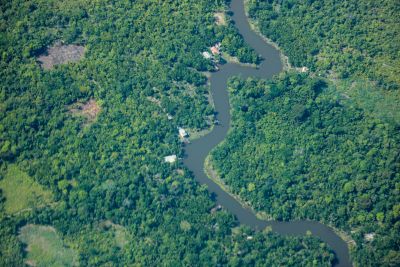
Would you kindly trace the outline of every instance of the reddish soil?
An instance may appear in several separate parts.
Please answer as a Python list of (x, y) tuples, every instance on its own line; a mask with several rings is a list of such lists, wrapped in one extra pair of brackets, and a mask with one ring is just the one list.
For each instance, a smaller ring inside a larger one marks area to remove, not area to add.
[(86, 118), (88, 122), (84, 125), (93, 123), (96, 119), (98, 114), (100, 113), (101, 109), (99, 105), (94, 99), (90, 99), (88, 102), (84, 103), (76, 103), (70, 106), (69, 110), (73, 115), (82, 116)]

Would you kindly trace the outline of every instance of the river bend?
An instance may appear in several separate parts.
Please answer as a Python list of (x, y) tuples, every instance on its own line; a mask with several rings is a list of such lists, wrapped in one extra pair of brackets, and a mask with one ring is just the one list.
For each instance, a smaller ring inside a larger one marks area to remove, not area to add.
[(300, 220), (287, 222), (277, 221), (266, 221), (258, 219), (251, 209), (245, 208), (234, 198), (222, 189), (205, 174), (204, 169), (205, 159), (212, 149), (225, 139), (230, 126), (230, 109), (229, 98), (227, 88), (227, 80), (231, 77), (237, 75), (246, 78), (251, 76), (266, 79), (268, 79), (282, 71), (283, 67), (280, 52), (272, 46), (268, 44), (256, 33), (250, 27), (245, 11), (243, 0), (232, 0), (230, 7), (233, 13), (232, 18), (235, 23), (235, 25), (246, 42), (264, 59), (257, 69), (233, 63), (228, 63), (220, 66), (220, 70), (212, 74), (210, 78), (211, 91), (218, 119), (220, 124), (215, 126), (212, 132), (201, 138), (193, 141), (185, 147), (185, 154), (184, 163), (193, 173), (197, 181), (201, 184), (206, 184), (210, 192), (216, 194), (216, 202), (221, 205), (235, 215), (241, 224), (247, 225), (254, 229), (259, 230), (263, 229), (268, 226), (272, 227), (272, 231), (286, 235), (305, 235), (306, 231), (310, 231), (313, 235), (318, 237), (329, 245), (333, 250), (336, 255), (337, 261), (334, 266), (351, 266), (347, 244), (329, 227), (316, 221)]

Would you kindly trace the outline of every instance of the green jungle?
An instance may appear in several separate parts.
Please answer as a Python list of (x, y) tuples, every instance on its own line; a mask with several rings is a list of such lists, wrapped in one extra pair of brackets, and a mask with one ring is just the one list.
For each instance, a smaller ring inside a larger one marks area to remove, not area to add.
[[(399, 96), (400, 6), (397, 1), (376, 2), (367, 0), (357, 1), (260, 1), (250, 0), (248, 4), (248, 11), (253, 25), (280, 47), (289, 60), (289, 71), (270, 81), (249, 79), (245, 81), (237, 78), (231, 80), (229, 86), (233, 112), (233, 126), (225, 142), (212, 152), (212, 163), (229, 189), (252, 205), (256, 210), (278, 220), (309, 219), (321, 221), (346, 233), (350, 244), (353, 263), (358, 266), (400, 266), (400, 121)], [(300, 70), (306, 66), (306, 74)]]
[[(208, 130), (214, 112), (207, 78), (216, 66), (200, 54), (221, 41), (223, 52), (243, 63), (259, 64), (260, 58), (244, 41), (229, 17), (229, 0), (198, 1), (192, 0), (29, 0), (3, 0), (0, 7), (0, 266), (332, 266), (336, 258), (330, 247), (314, 236), (283, 236), (266, 229), (258, 232), (239, 224), (233, 215), (224, 209), (215, 211), (216, 202), (205, 186), (200, 186), (182, 162), (166, 163), (164, 157), (170, 155), (184, 156), (184, 147), (178, 137), (176, 128), (183, 125), (194, 132)], [(302, 1), (298, 0), (246, 0), (246, 6), (253, 26), (279, 46), (289, 62), (287, 70), (270, 80), (231, 78), (228, 84), (232, 109), (232, 127), (226, 140), (211, 152), (211, 163), (231, 192), (252, 205), (256, 211), (278, 220), (312, 219), (334, 227), (347, 238), (354, 266), (400, 266), (400, 260), (400, 56), (400, 4), (395, 0)], [(66, 64), (58, 64), (53, 57), (49, 68), (43, 56), (49, 47), (74, 47), (68, 54), (71, 58), (84, 48), (84, 56)], [(226, 23), (215, 23), (215, 13), (225, 13)]]

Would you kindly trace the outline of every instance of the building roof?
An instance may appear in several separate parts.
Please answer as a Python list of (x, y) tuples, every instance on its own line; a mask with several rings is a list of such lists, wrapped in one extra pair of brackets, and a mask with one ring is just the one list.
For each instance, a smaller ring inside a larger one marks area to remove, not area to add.
[(221, 44), (222, 43), (217, 43), (209, 49), (211, 50), (211, 51), (213, 55), (217, 55), (220, 54), (220, 49), (219, 51)]
[(179, 132), (179, 135), (182, 137), (186, 137), (188, 135), (186, 131), (184, 131), (186, 130), (182, 128), (178, 128)]
[(203, 57), (207, 59), (210, 59), (212, 56), (209, 52), (205, 51), (206, 52), (202, 52)]
[(177, 156), (175, 155), (171, 155), (164, 157), (164, 161), (169, 163), (173, 163), (177, 160)]

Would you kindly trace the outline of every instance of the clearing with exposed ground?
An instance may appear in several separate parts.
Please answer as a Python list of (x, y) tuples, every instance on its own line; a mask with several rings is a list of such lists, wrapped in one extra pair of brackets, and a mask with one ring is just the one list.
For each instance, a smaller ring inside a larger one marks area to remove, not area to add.
[(215, 22), (217, 25), (226, 26), (227, 24), (225, 14), (222, 12), (218, 12), (214, 14)]
[(78, 102), (73, 104), (69, 107), (69, 110), (73, 115), (78, 116), (84, 117), (86, 120), (85, 126), (90, 124), (94, 122), (96, 119), (101, 110), (100, 105), (93, 99), (91, 99), (85, 103)]
[(60, 42), (57, 43), (47, 49), (46, 54), (38, 56), (38, 60), (44, 69), (48, 70), (52, 69), (56, 65), (63, 64), (71, 62), (77, 62), (83, 57), (84, 53), (84, 47), (79, 45), (64, 45)]
[(106, 230), (110, 230), (113, 232), (115, 244), (117, 247), (122, 248), (126, 245), (128, 244), (128, 232), (125, 227), (122, 226), (118, 224), (116, 224), (109, 220), (107, 220), (105, 221), (100, 223), (99, 225), (101, 229)]

